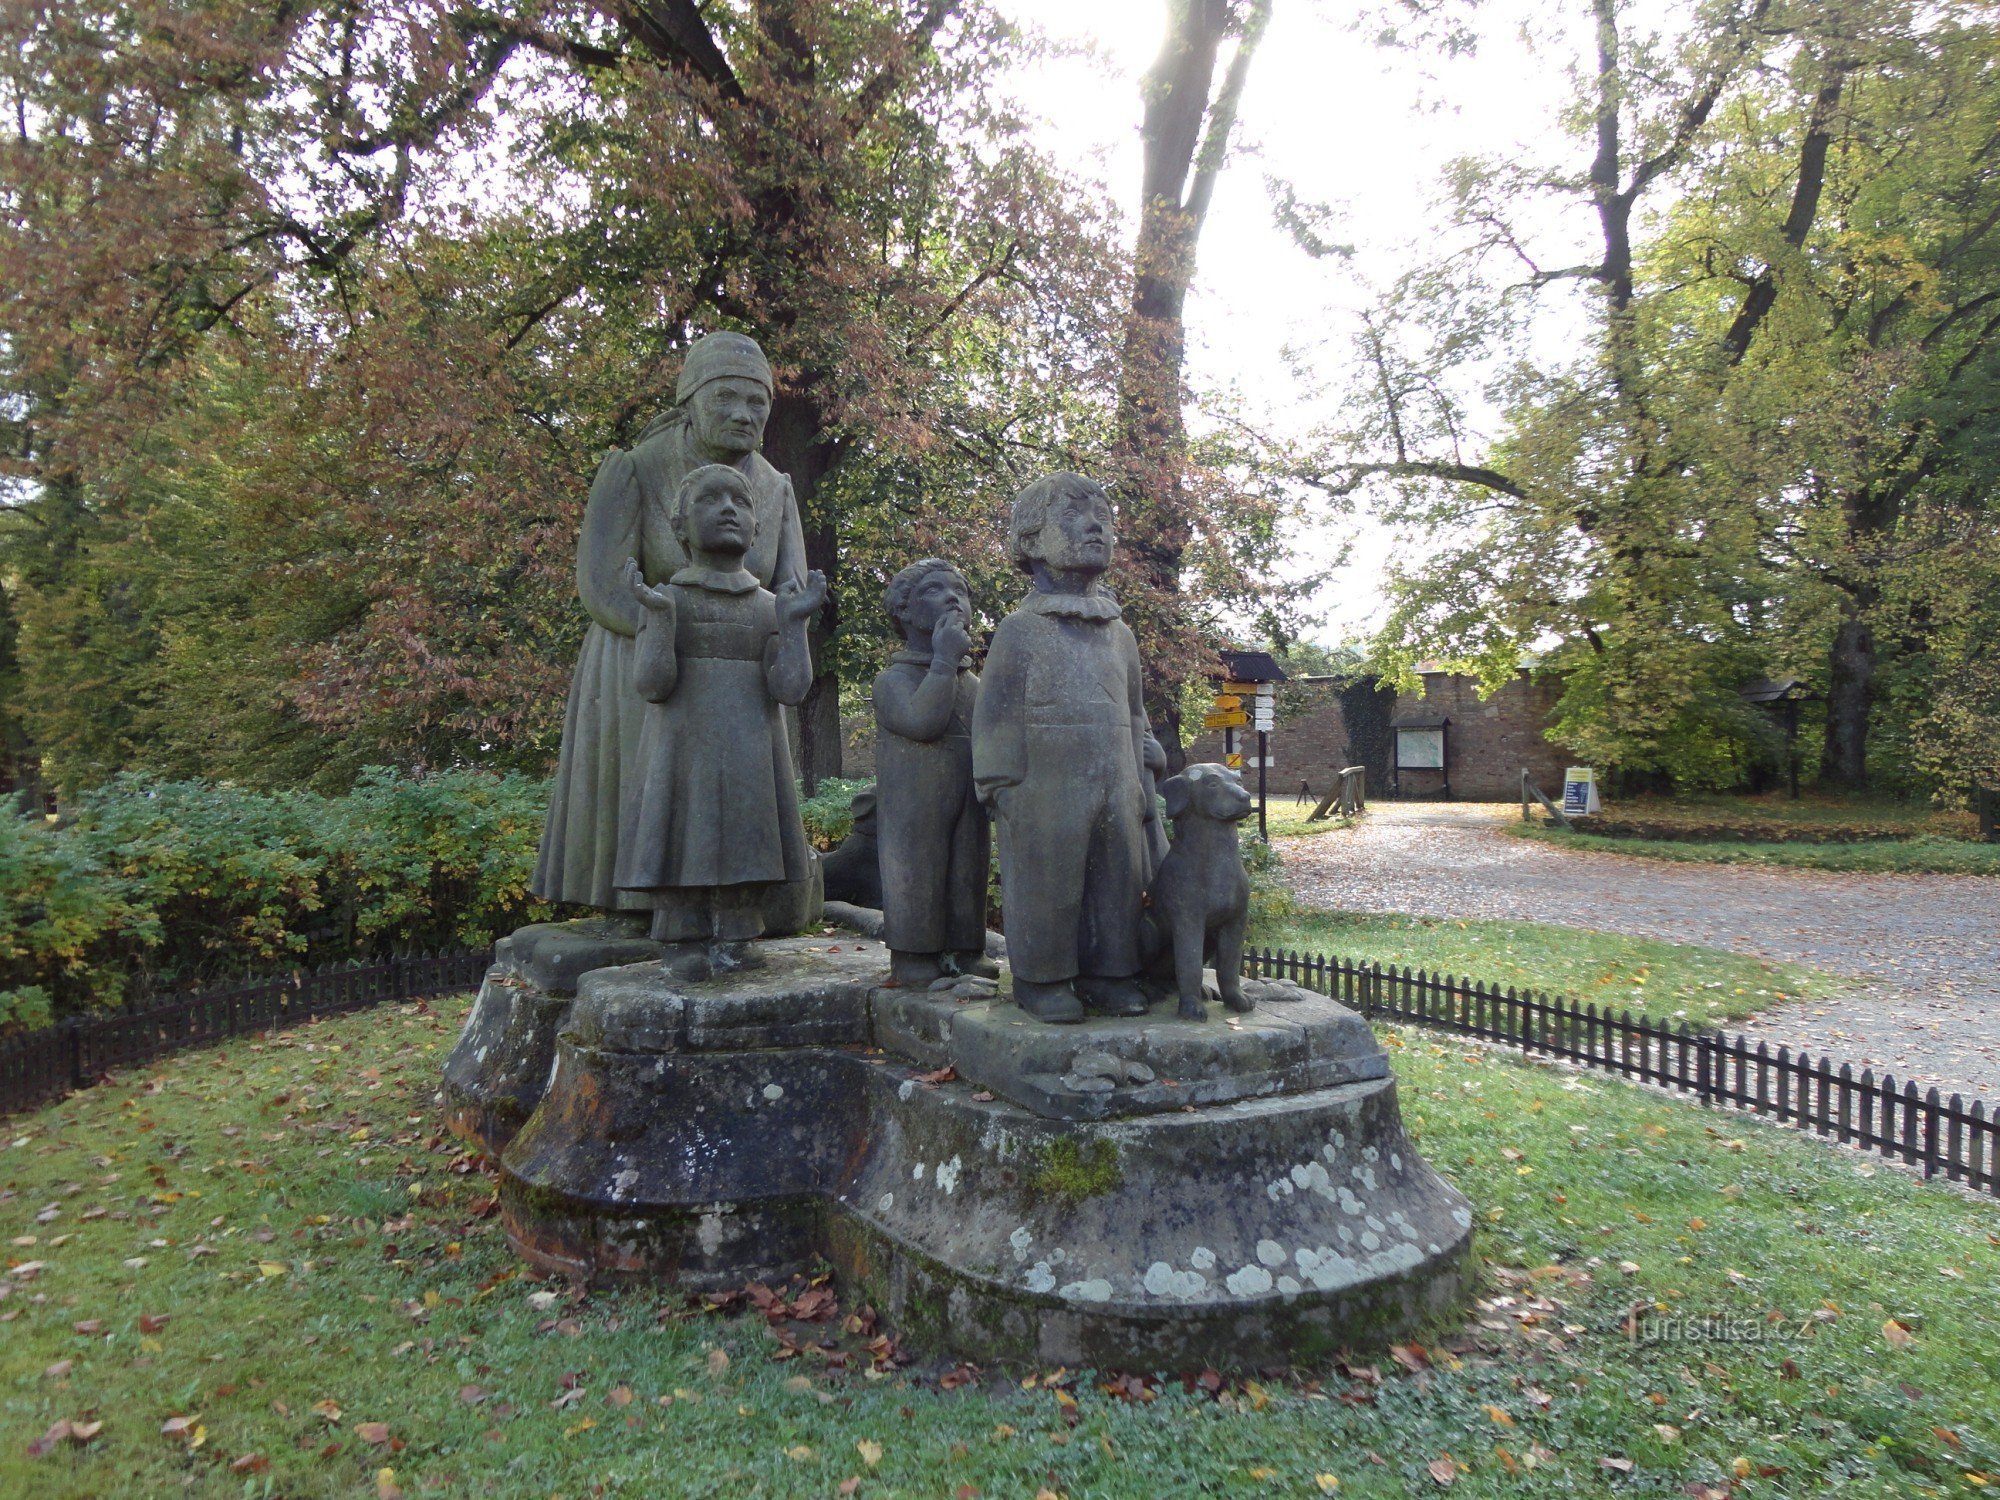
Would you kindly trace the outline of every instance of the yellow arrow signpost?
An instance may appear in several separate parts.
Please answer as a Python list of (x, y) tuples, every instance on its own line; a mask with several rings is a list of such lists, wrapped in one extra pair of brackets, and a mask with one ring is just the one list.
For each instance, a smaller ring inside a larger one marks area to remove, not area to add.
[(1203, 724), (1205, 729), (1224, 729), (1242, 727), (1248, 723), (1248, 715), (1240, 709), (1228, 711), (1212, 711), (1204, 716)]

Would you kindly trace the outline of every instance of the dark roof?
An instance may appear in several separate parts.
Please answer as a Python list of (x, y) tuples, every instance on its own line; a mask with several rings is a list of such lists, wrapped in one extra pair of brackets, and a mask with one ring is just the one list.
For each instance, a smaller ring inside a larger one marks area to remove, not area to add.
[(1779, 680), (1760, 678), (1746, 683), (1739, 689), (1739, 696), (1746, 703), (1757, 704), (1777, 702), (1789, 699), (1801, 699), (1816, 696), (1808, 691), (1802, 679), (1790, 678)]
[(1395, 717), (1390, 727), (1398, 729), (1434, 729), (1446, 727), (1450, 721), (1448, 716), (1440, 714), (1419, 712)]
[(1269, 652), (1224, 650), (1218, 653), (1225, 667), (1227, 680), (1254, 683), (1287, 681), (1287, 675)]

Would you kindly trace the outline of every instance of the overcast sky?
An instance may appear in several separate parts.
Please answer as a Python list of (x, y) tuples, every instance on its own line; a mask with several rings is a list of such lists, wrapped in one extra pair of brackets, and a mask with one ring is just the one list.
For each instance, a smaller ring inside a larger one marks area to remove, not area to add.
[[(1357, 309), (1407, 265), (1433, 222), (1442, 170), (1460, 155), (1524, 151), (1545, 158), (1560, 151), (1556, 118), (1569, 90), (1562, 73), (1533, 59), (1518, 34), (1518, 16), (1556, 8), (1505, 3), (1488, 8), (1500, 16), (1471, 58), (1450, 59), (1379, 48), (1349, 27), (1356, 5), (1325, 0), (1277, 0), (1271, 27), (1255, 59), (1239, 127), (1240, 148), (1222, 178), (1200, 248), (1198, 280), (1190, 308), (1190, 380), (1198, 387), (1236, 385), (1284, 431), (1303, 432), (1330, 414), (1287, 376), (1286, 350), (1308, 351), (1328, 375), (1347, 357)], [(1075, 166), (1091, 165), (1129, 213), (1135, 212), (1140, 168), (1140, 79), (1160, 48), (1166, 0), (995, 0), (1002, 12), (1063, 42), (1089, 44), (1095, 54), (1021, 69), (1017, 93), (1044, 120), (1049, 149)], [(1381, 616), (1380, 572), (1395, 539), (1364, 516), (1345, 524), (1355, 545), (1346, 567), (1326, 569), (1339, 541), (1325, 527), (1300, 537), (1301, 570), (1327, 575), (1315, 602), (1326, 623), (1312, 634), (1330, 643), (1363, 635)], [(1303, 200), (1334, 203), (1344, 211), (1337, 238), (1356, 247), (1353, 261), (1311, 259), (1275, 225), (1264, 184), (1271, 174), (1289, 180)]]

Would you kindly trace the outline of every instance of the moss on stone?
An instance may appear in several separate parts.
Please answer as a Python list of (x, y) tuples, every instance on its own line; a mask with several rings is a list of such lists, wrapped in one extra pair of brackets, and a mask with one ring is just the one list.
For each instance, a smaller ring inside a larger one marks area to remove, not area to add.
[(1064, 1138), (1050, 1142), (1042, 1148), (1035, 1186), (1045, 1195), (1074, 1200), (1081, 1200), (1114, 1191), (1123, 1181), (1118, 1149), (1111, 1140), (1100, 1138), (1083, 1145), (1072, 1139)]

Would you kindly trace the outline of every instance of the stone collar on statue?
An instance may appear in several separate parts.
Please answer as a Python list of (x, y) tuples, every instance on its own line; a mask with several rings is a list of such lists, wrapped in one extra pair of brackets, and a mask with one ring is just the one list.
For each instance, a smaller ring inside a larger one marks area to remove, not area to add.
[(1029, 612), (1049, 616), (1101, 622), (1120, 618), (1122, 612), (1114, 596), (1100, 588), (1093, 588), (1090, 592), (1082, 594), (1060, 594), (1033, 590), (1023, 599), (1020, 608)]
[(721, 570), (692, 565), (677, 571), (669, 581), (677, 585), (733, 595), (744, 594), (758, 589), (760, 585), (755, 576), (745, 569)]

